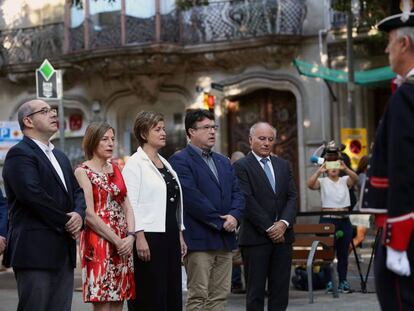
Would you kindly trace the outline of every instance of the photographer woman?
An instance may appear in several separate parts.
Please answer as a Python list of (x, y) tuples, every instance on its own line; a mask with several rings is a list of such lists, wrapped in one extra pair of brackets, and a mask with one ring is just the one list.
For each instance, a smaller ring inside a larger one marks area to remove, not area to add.
[[(358, 181), (358, 177), (355, 172), (348, 168), (341, 159), (334, 161), (325, 161), (309, 179), (307, 182), (308, 187), (313, 190), (320, 190), (321, 194), (322, 207), (322, 211), (349, 211), (350, 201), (349, 189)], [(338, 261), (337, 267), (339, 279), (338, 291), (348, 294), (351, 290), (347, 278), (348, 256), (348, 250), (352, 237), (352, 226), (348, 215), (323, 215), (320, 219), (320, 223), (331, 223), (335, 225), (335, 236), (336, 234), (335, 246), (336, 254)], [(333, 287), (330, 274), (328, 273), (329, 277), (327, 285), (327, 291), (332, 293)], [(329, 168), (334, 166), (332, 162), (335, 162), (339, 168)], [(347, 175), (339, 177), (341, 170)], [(327, 173), (327, 177), (321, 177), (323, 173)]]

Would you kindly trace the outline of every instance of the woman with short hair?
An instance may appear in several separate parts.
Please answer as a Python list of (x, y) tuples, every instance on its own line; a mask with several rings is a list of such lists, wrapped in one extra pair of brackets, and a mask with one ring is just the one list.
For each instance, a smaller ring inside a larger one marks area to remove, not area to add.
[(134, 261), (136, 285), (136, 299), (128, 303), (129, 310), (161, 311), (182, 311), (181, 261), (187, 250), (182, 233), (183, 227), (182, 191), (177, 175), (168, 162), (157, 152), (166, 145), (166, 136), (164, 118), (160, 113), (143, 111), (137, 115), (134, 125), (134, 133), (139, 145), (137, 151), (128, 160), (122, 172), (130, 198), (135, 217), (135, 229), (137, 237), (134, 249)]

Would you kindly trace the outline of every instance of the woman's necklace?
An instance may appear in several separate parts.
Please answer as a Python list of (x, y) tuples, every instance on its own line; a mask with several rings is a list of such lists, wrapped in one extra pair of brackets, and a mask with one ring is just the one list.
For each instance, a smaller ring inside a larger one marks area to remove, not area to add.
[(91, 169), (97, 173), (103, 174), (108, 173), (110, 164), (107, 162), (102, 166), (98, 165), (95, 163), (91, 161), (90, 162)]

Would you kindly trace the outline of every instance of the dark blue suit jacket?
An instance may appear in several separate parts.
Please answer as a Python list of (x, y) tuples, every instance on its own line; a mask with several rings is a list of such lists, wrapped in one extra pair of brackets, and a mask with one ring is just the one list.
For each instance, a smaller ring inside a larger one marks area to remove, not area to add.
[(8, 215), (8, 208), (6, 199), (5, 199), (1, 190), (0, 188), (0, 236), (6, 237), (7, 233)]
[(53, 152), (62, 169), (65, 179), (66, 189), (50, 161), (41, 149), (29, 137), (24, 137), (22, 141), (10, 149), (6, 157), (3, 170), (3, 177), (10, 210), (9, 217), (9, 230), (7, 239), (8, 243), (5, 254), (5, 264), (17, 268), (42, 269), (54, 269), (59, 268), (69, 259), (74, 268), (76, 264), (76, 243), (66, 231), (64, 227), (69, 218), (65, 213), (76, 211), (84, 220), (86, 207), (82, 190), (78, 185), (68, 158), (59, 150), (54, 149)]
[(223, 228), (224, 221), (219, 216), (229, 214), (233, 216), (240, 222), (245, 203), (244, 197), (239, 187), (237, 178), (231, 165), (229, 159), (213, 151), (212, 156), (217, 169), (219, 181), (218, 182), (212, 171), (201, 157), (192, 147), (188, 146), (170, 158), (170, 162), (174, 169), (177, 173), (182, 187), (184, 204), (184, 224), (186, 228), (184, 232), (184, 237), (190, 251), (218, 250), (223, 249), (231, 250), (237, 248), (235, 236), (235, 233), (225, 231)]

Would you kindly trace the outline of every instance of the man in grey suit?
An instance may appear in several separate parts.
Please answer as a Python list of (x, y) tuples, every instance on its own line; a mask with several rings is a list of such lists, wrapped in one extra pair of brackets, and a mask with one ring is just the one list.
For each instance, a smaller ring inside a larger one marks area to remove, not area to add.
[(249, 140), (251, 151), (246, 157), (241, 159), (234, 164), (235, 170), (246, 199), (245, 215), (242, 219), (239, 234), (239, 244), (241, 248), (245, 270), (247, 275), (247, 284), (246, 311), (258, 311), (264, 309), (265, 286), (267, 279), (269, 292), (268, 305), (268, 311), (286, 310), (288, 304), (289, 284), (292, 255), (292, 243), (294, 239), (292, 227), (295, 220), (297, 206), (297, 194), (289, 162), (276, 156), (271, 155), (276, 137), (276, 129), (269, 124), (262, 121), (253, 125), (250, 130)]

